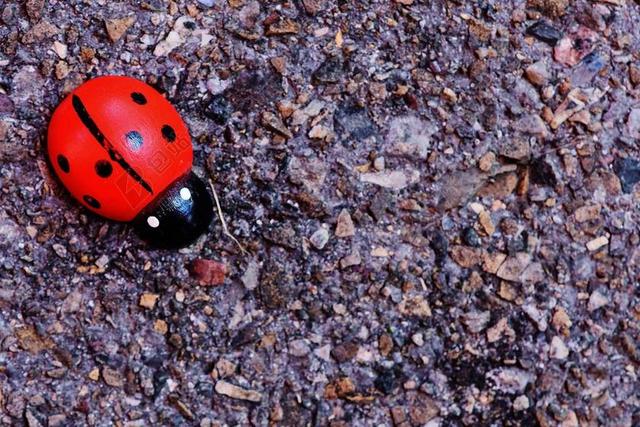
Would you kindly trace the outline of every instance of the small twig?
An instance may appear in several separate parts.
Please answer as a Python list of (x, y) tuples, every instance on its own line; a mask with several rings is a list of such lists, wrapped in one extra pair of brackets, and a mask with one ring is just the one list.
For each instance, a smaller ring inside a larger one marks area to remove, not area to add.
[(224, 234), (234, 241), (244, 255), (250, 255), (241, 244), (229, 231), (224, 217), (214, 185), (211, 179), (208, 179), (209, 183), (213, 193), (218, 215), (221, 222), (223, 228)]

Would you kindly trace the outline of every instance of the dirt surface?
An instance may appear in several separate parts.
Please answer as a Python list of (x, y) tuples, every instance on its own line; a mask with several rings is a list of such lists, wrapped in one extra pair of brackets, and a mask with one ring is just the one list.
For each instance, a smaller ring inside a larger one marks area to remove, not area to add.
[[(631, 0), (385, 1), (306, 0), (283, 2), (241, 0), (112, 2), (108, 1), (0, 0), (0, 424), (38, 426), (99, 425), (402, 425), (640, 426), (640, 298), (638, 288), (640, 270), (640, 148), (640, 5)], [(150, 250), (125, 224), (112, 223), (87, 212), (71, 199), (52, 174), (44, 155), (48, 119), (61, 99), (84, 80), (107, 73), (134, 76), (152, 84), (175, 105), (192, 131), (196, 174), (214, 180), (230, 230), (247, 252), (223, 234), (219, 219), (197, 244), (178, 252)]]

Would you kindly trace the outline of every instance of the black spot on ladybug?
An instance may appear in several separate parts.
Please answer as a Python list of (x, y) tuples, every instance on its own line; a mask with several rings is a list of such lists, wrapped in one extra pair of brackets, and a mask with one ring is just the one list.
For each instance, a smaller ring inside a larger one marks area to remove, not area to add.
[(111, 159), (116, 162), (137, 182), (147, 191), (153, 195), (153, 190), (150, 185), (146, 182), (138, 172), (129, 165), (120, 153), (115, 148), (111, 142), (105, 138), (104, 134), (100, 130), (95, 122), (90, 115), (82, 101), (77, 95), (72, 95), (72, 103), (73, 107), (81, 121), (94, 137), (98, 144), (104, 148), (108, 153)]
[(110, 162), (106, 160), (100, 160), (95, 163), (95, 168), (97, 175), (103, 178), (107, 178), (108, 177), (112, 174), (113, 168)]
[(132, 94), (131, 92), (131, 97), (134, 102), (140, 105), (144, 105), (147, 103), (147, 99), (146, 98), (142, 93), (138, 92), (133, 92)]
[(169, 125), (165, 125), (161, 128), (162, 135), (165, 140), (169, 142), (174, 142), (176, 138), (176, 134), (174, 129)]
[(89, 195), (85, 195), (84, 194), (83, 199), (87, 204), (95, 209), (99, 209), (101, 206), (101, 205), (96, 199)]
[(143, 143), (143, 139), (141, 134), (139, 132), (135, 131), (131, 131), (126, 134), (126, 138), (127, 142), (132, 149), (137, 151), (138, 150), (139, 150)]
[(63, 172), (68, 173), (69, 173), (70, 170), (70, 166), (68, 160), (64, 155), (60, 154), (57, 157), (57, 161), (60, 168)]

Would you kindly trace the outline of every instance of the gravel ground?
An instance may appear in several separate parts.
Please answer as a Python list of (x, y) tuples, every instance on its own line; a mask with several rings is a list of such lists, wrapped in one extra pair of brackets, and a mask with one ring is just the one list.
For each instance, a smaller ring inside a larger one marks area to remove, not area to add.
[[(637, 287), (640, 275), (640, 177), (640, 5), (631, 0), (486, 0), (474, 2), (436, 0), (148, 1), (137, 2), (29, 0), (0, 2), (0, 424), (33, 426), (258, 425), (457, 425), (640, 426), (640, 294)], [(229, 229), (245, 250), (224, 234), (218, 218), (207, 236), (180, 252), (150, 250), (127, 227), (92, 215), (75, 203), (52, 175), (44, 155), (48, 120), (61, 99), (84, 80), (107, 73), (138, 77), (162, 91), (181, 113), (193, 134), (196, 174), (214, 181)]]

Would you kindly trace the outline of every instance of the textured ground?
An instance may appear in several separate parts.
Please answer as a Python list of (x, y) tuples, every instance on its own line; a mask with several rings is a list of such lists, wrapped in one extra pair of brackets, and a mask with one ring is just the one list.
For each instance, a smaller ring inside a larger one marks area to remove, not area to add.
[[(0, 0), (0, 425), (106, 425), (461, 425), (640, 426), (640, 295), (638, 289), (640, 271), (640, 165), (640, 5), (631, 0), (344, 1), (340, 0), (254, 1), (249, 0), (112, 2), (108, 1)], [(107, 73), (137, 76), (165, 94), (185, 118), (194, 140), (196, 173), (214, 180), (230, 230), (248, 253), (223, 234), (219, 219), (196, 245), (179, 252), (154, 251), (142, 244), (126, 225), (108, 222), (79, 207), (52, 176), (44, 155), (48, 118), (63, 96), (86, 79)]]

